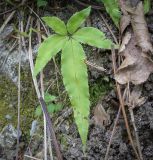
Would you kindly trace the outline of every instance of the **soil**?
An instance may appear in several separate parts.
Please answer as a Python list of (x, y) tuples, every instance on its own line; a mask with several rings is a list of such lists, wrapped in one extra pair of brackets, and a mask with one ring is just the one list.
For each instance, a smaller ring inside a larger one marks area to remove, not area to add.
[[(106, 69), (106, 72), (102, 72), (92, 68), (93, 67), (89, 67), (89, 80), (91, 100), (91, 108), (90, 125), (88, 139), (86, 148), (86, 152), (84, 155), (82, 149), (82, 144), (75, 124), (73, 118), (72, 110), (69, 109), (69, 103), (66, 97), (66, 103), (64, 100), (65, 94), (62, 98), (62, 102), (65, 106), (63, 110), (57, 114), (53, 115), (53, 121), (55, 125), (56, 134), (58, 138), (61, 148), (62, 153), (65, 160), (103, 160), (105, 156), (107, 147), (109, 142), (115, 119), (117, 115), (118, 111), (119, 103), (116, 93), (115, 85), (112, 68), (111, 52), (103, 50), (98, 50), (94, 48), (84, 46), (87, 55), (87, 59), (92, 62)], [(143, 85), (142, 93), (142, 97), (146, 97), (145, 103), (139, 107), (135, 107), (134, 111), (135, 123), (138, 130), (139, 140), (140, 138), (140, 144), (144, 160), (153, 160), (153, 92), (153, 75), (150, 75), (149, 79)], [(132, 148), (128, 138), (123, 117), (121, 113), (113, 139), (109, 154), (109, 160), (132, 160), (136, 159)], [(27, 141), (29, 139), (22, 136), (21, 140), (24, 144), (24, 150), (22, 146), (22, 153), (30, 154), (27, 146), (31, 149), (32, 155), (37, 158), (41, 158), (43, 151), (43, 141), (39, 135), (43, 136), (42, 130), (41, 118), (39, 119), (41, 132), (31, 138), (31, 142)], [(66, 21), (76, 10), (80, 10), (81, 6), (77, 4), (67, 4), (66, 7), (63, 3), (61, 4), (64, 9), (50, 12), (47, 8), (45, 11), (42, 8), (42, 15), (55, 15)], [(107, 37), (113, 39), (111, 35), (106, 26), (100, 17), (97, 11), (93, 9), (91, 15), (86, 24), (94, 27), (98, 28), (105, 33)], [(94, 119), (93, 115), (95, 107), (100, 102), (110, 118), (109, 123), (102, 126), (96, 125)], [(52, 72), (48, 72), (54, 65), (52, 61), (43, 73), (49, 73), (45, 77), (45, 86), (49, 85), (50, 77), (52, 77), (53, 83), (55, 83), (56, 75)], [(118, 31), (109, 17), (104, 10), (102, 13), (114, 34), (118, 37)], [(151, 35), (153, 32), (152, 26), (153, 26), (152, 16), (148, 14), (147, 17), (147, 21)], [(127, 114), (130, 127), (132, 134), (134, 134), (130, 116), (127, 107), (126, 108)], [(0, 160), (5, 159), (6, 155), (5, 150), (0, 148)], [(63, 85), (61, 81), (61, 77), (59, 77), (60, 90), (60, 94), (64, 93), (63, 92)], [(52, 85), (51, 89), (56, 89), (55, 93), (58, 94), (57, 88)], [(57, 65), (60, 67), (58, 63), (60, 61), (57, 56)], [(3, 71), (3, 74), (7, 75), (7, 71)], [(8, 77), (10, 80), (11, 78), (9, 75)], [(14, 82), (13, 78), (12, 80), (13, 84)], [(50, 91), (54, 93), (54, 90)], [(14, 147), (15, 150), (16, 143)]]

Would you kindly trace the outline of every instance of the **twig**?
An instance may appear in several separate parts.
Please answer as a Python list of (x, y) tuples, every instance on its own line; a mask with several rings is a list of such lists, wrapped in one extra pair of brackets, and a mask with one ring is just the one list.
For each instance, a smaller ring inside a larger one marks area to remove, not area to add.
[(105, 69), (104, 68), (93, 63), (89, 61), (85, 60), (85, 63), (89, 66), (103, 72), (107, 70)]
[(33, 75), (33, 73), (34, 67), (32, 55), (31, 42), (31, 36), (29, 36), (29, 59), (31, 71), (33, 79), (34, 84), (36, 91), (40, 104), (42, 108), (42, 110), (45, 115), (46, 120), (48, 129), (49, 129), (50, 136), (52, 137), (54, 146), (55, 148), (56, 153), (58, 160), (63, 160), (61, 152), (56, 138), (52, 123), (48, 112), (47, 109), (44, 99), (41, 97), (38, 86), (36, 78)]
[[(141, 147), (139, 139), (138, 131), (136, 125), (135, 124), (135, 120), (133, 110), (133, 108), (136, 106), (133, 104), (132, 103), (130, 107), (129, 105), (129, 112), (131, 117), (131, 121), (134, 129), (134, 133), (136, 138), (137, 148), (138, 146), (138, 152), (141, 160), (143, 160), (143, 156), (141, 151)], [(131, 96), (130, 93), (130, 87), (128, 82), (127, 86), (128, 88), (127, 94), (128, 102)]]
[[(119, 108), (116, 119), (115, 120), (114, 126), (112, 131), (109, 143), (107, 147), (107, 148), (104, 160), (107, 160), (108, 158), (108, 156), (110, 148), (113, 138), (114, 134), (115, 134), (115, 130), (118, 122), (121, 110), (121, 106), (120, 104)], [(113, 69), (114, 71), (114, 75), (116, 72), (116, 66), (114, 66)], [(124, 98), (124, 95), (123, 96)]]
[(10, 54), (12, 51), (17, 45), (17, 40), (15, 40), (13, 44), (9, 45), (9, 47), (10, 45), (9, 50), (6, 56), (5, 57), (4, 61), (3, 62), (0, 66), (0, 72), (3, 70), (4, 66), (6, 63)]
[(52, 144), (50, 136), (48, 136), (48, 142), (49, 148), (50, 160), (53, 160), (52, 147), (52, 145), (50, 144)]
[[(47, 147), (48, 149), (47, 144), (47, 124), (46, 119), (44, 114), (43, 113), (44, 125), (44, 160), (47, 160)], [(41, 89), (41, 93), (44, 100), (44, 92), (43, 79), (43, 71), (41, 71), (40, 76)]]
[(108, 24), (103, 16), (100, 11), (97, 11), (103, 21), (111, 34), (116, 44), (119, 44), (117, 39), (115, 35)]
[[(44, 116), (44, 142), (45, 150), (44, 148), (45, 152), (44, 150), (44, 155), (46, 159), (44, 160), (47, 160), (47, 130), (46, 126), (47, 126), (45, 115)], [(52, 150), (51, 139), (49, 135), (48, 137), (49, 151), (50, 156), (51, 160), (53, 160)], [(43, 91), (41, 91), (44, 99), (44, 93), (43, 78), (43, 70), (40, 74), (41, 80), (41, 89)], [(41, 42), (41, 37), (40, 32), (36, 34), (38, 34), (39, 45)], [(40, 21), (39, 20), (37, 21), (38, 25), (38, 31), (40, 31)]]
[(99, 10), (103, 10), (104, 9), (103, 6), (99, 6), (85, 3), (78, 0), (73, 0), (80, 5), (84, 6), (85, 7), (91, 6), (92, 9)]
[[(124, 121), (125, 121), (125, 125), (127, 130), (128, 136), (131, 143), (133, 149), (136, 155), (137, 159), (141, 160), (140, 159), (140, 158), (134, 145), (134, 143), (132, 139), (131, 133), (128, 122), (127, 117), (124, 106), (124, 101), (122, 97), (121, 92), (120, 85), (116, 82), (117, 93), (118, 93), (119, 100), (121, 107), (123, 115)], [(113, 68), (117, 68), (116, 67), (115, 58), (116, 60), (115, 55), (115, 51), (113, 47), (112, 52), (112, 54)]]
[(5, 27), (12, 18), (15, 13), (15, 11), (13, 11), (4, 22), (2, 26), (0, 28), (0, 35), (1, 33)]
[(59, 71), (57, 64), (56, 65), (56, 61), (54, 57), (53, 59), (55, 70), (56, 81), (57, 89), (59, 97), (60, 102), (61, 100), (61, 96), (59, 86), (58, 78), (58, 74), (56, 74), (60, 72)]
[(120, 106), (115, 120), (113, 129), (111, 135), (108, 146), (107, 147), (107, 148), (104, 160), (108, 160), (108, 156), (110, 148), (113, 138), (113, 137), (115, 133), (116, 128), (119, 118), (121, 110), (121, 106)]
[(137, 145), (138, 149), (138, 152), (141, 160), (143, 160), (143, 156), (141, 151), (141, 147), (139, 139), (138, 131), (136, 125), (135, 126), (135, 121), (134, 117), (133, 108), (130, 108), (129, 106), (130, 117), (131, 115), (131, 121), (134, 129), (136, 140)]
[(27, 6), (30, 10), (30, 11), (34, 13), (39, 20), (42, 25), (44, 29), (48, 36), (49, 34), (43, 22), (39, 16), (31, 7)]
[[(45, 116), (43, 113), (44, 123), (44, 160), (47, 160), (47, 147), (48, 149), (47, 144), (47, 126), (46, 128), (47, 125)], [(44, 92), (43, 77), (43, 71), (41, 71), (40, 74), (40, 78), (41, 90), (41, 94), (44, 100)], [(39, 44), (41, 44), (41, 35), (38, 33), (37, 32), (38, 40)], [(37, 21), (37, 29), (40, 30), (40, 24), (38, 20)]]
[[(20, 133), (20, 115), (21, 101), (21, 83), (20, 85), (21, 81), (21, 36), (19, 33), (19, 58), (18, 73), (18, 118), (17, 123), (18, 121), (17, 126), (17, 143), (16, 156), (16, 160), (18, 160), (19, 145)], [(19, 32), (21, 29), (21, 21), (23, 21), (19, 19)]]
[(31, 19), (31, 14), (28, 18), (25, 29), (26, 34), (28, 32), (29, 28), (30, 24), (29, 26)]
[(41, 160), (43, 159), (39, 159), (28, 155), (25, 155), (23, 156), (34, 160)]
[(0, 13), (0, 16), (13, 11), (24, 5), (24, 4), (26, 1), (27, 0), (22, 0), (22, 1), (19, 5), (15, 6), (14, 4), (15, 7), (2, 13)]

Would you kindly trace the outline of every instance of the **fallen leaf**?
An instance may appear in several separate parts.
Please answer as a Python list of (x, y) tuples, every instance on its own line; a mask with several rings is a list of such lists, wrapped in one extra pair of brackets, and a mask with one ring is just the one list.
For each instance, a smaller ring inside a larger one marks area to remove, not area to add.
[(122, 43), (119, 49), (119, 53), (124, 51), (126, 49), (126, 45), (127, 45), (131, 38), (131, 33), (130, 32), (126, 32), (124, 37), (122, 39)]
[(143, 52), (152, 52), (153, 54), (153, 48), (151, 42), (150, 36), (148, 31), (147, 24), (145, 20), (144, 11), (142, 2), (139, 2), (137, 6), (133, 9), (131, 10), (133, 11), (128, 10), (130, 15), (131, 15), (131, 22), (134, 33), (136, 38), (137, 44), (141, 48)]
[(119, 4), (121, 10), (123, 15), (122, 16), (120, 20), (120, 28), (121, 36), (125, 30), (130, 23), (131, 19), (131, 17), (128, 13), (126, 9), (127, 4), (126, 0), (118, 0)]
[(129, 42), (126, 47), (126, 49), (121, 53), (123, 54), (125, 58), (121, 65), (118, 69), (116, 73), (115, 78), (116, 79), (118, 83), (123, 84), (130, 82), (137, 85), (138, 84), (140, 84), (146, 81), (151, 73), (153, 72), (153, 62), (150, 57), (147, 56), (140, 48), (136, 46), (136, 40), (134, 35), (133, 34)]
[(110, 118), (108, 114), (106, 112), (104, 108), (101, 103), (98, 103), (96, 107), (95, 106), (94, 114), (94, 118), (95, 124), (103, 128), (105, 126), (109, 124), (110, 122)]
[(124, 14), (121, 18), (120, 22), (120, 26), (121, 36), (125, 30), (130, 23), (131, 19), (130, 15), (126, 14), (125, 16)]
[(126, 102), (128, 106), (134, 108), (138, 106), (140, 106), (145, 103), (146, 99), (145, 97), (141, 97), (142, 91), (142, 86), (141, 88), (138, 84), (138, 86), (134, 86), (134, 87), (132, 91), (128, 100), (128, 102)]

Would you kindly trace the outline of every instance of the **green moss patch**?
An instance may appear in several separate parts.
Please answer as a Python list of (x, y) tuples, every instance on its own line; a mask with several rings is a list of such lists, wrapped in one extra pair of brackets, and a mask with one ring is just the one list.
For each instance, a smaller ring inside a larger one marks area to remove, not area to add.
[[(0, 131), (6, 125), (11, 123), (12, 124), (16, 127), (17, 125), (17, 118), (18, 90), (16, 85), (10, 80), (6, 77), (4, 76), (0, 76)], [(28, 136), (30, 132), (31, 124), (31, 123), (34, 119), (34, 111), (37, 104), (37, 99), (35, 93), (34, 87), (32, 81), (31, 74), (25, 71), (22, 71), (21, 74), (21, 103), (20, 122), (21, 130), (23, 134)]]

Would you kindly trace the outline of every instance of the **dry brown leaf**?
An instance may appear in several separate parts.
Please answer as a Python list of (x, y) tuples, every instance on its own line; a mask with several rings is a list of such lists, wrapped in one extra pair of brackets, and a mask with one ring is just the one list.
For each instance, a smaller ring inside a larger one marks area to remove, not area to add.
[(153, 61), (144, 53), (143, 53), (141, 49), (136, 46), (136, 41), (134, 36), (132, 34), (132, 37), (127, 45), (125, 50), (124, 50), (123, 54), (125, 57), (125, 58), (123, 62), (119, 68), (116, 73), (115, 78), (120, 84), (124, 84), (130, 82), (137, 85), (138, 84), (140, 84), (146, 81), (151, 73), (153, 72)]
[(103, 128), (105, 126), (109, 124), (110, 122), (110, 117), (106, 112), (101, 103), (98, 103), (96, 107), (95, 106), (94, 114), (94, 118), (95, 124)]
[(129, 13), (130, 15), (131, 13), (131, 22), (134, 33), (136, 38), (137, 44), (141, 48), (143, 52), (153, 52), (153, 48), (151, 42), (148, 30), (146, 21), (145, 20), (144, 11), (142, 2), (139, 2), (137, 6), (136, 5), (135, 9), (128, 9)]
[(142, 88), (139, 86), (135, 86), (132, 91), (128, 101), (127, 103), (128, 105), (129, 106), (133, 108), (139, 106), (140, 106), (145, 103), (146, 99), (145, 97), (141, 97), (142, 92)]
[(122, 39), (122, 43), (119, 49), (119, 53), (124, 51), (126, 49), (126, 45), (127, 45), (131, 38), (131, 33), (130, 32), (126, 32), (124, 37)]
[(121, 36), (125, 30), (130, 23), (131, 19), (130, 15), (126, 14), (125, 16), (124, 14), (121, 18), (120, 22), (120, 26)]
[(130, 23), (131, 19), (131, 17), (128, 13), (126, 9), (127, 4), (128, 5), (126, 1), (127, 0), (118, 0), (119, 4), (121, 10), (123, 15), (122, 16), (120, 20), (120, 28), (121, 36), (125, 30)]

